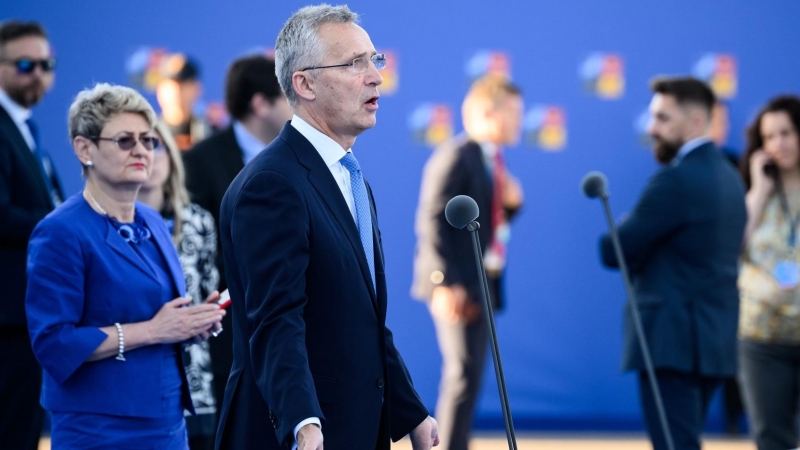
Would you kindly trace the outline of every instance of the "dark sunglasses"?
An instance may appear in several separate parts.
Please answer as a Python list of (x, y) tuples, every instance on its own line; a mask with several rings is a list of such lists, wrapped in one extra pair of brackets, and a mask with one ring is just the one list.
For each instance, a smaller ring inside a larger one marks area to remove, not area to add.
[(27, 58), (22, 58), (15, 60), (0, 60), (2, 63), (14, 65), (16, 68), (18, 73), (23, 74), (29, 74), (35, 71), (37, 64), (43, 72), (52, 72), (55, 68), (56, 62), (54, 58), (38, 60)]
[[(120, 150), (132, 150), (136, 145), (137, 139), (132, 136), (126, 136), (115, 138), (108, 138), (96, 136), (88, 138), (95, 141), (102, 140), (115, 142)], [(137, 140), (142, 143), (143, 147), (148, 150), (153, 150), (160, 151), (164, 149), (159, 138), (151, 136), (141, 136)]]

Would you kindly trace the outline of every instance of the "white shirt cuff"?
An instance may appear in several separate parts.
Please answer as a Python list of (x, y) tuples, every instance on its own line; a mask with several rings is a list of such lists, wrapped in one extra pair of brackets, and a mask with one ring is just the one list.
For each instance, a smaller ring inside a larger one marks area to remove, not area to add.
[(297, 449), (297, 435), (301, 428), (309, 424), (317, 424), (321, 429), (321, 423), (319, 418), (315, 417), (311, 417), (302, 421), (295, 427), (293, 432), (295, 439), (292, 449), (295, 450)]

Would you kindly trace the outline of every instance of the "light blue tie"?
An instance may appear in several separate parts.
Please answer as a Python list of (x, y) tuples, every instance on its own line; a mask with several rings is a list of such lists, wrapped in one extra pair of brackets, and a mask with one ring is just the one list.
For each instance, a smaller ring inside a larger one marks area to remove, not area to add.
[(375, 291), (376, 293), (374, 260), (373, 237), (370, 205), (365, 185), (360, 167), (352, 152), (347, 152), (345, 156), (340, 160), (341, 164), (350, 172), (350, 182), (355, 204), (357, 223), (360, 237), (365, 253)]

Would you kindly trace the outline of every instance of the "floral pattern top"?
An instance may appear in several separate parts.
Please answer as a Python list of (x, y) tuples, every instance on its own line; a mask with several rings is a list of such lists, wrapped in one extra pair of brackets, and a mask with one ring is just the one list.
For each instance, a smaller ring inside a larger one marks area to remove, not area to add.
[[(186, 295), (192, 298), (192, 304), (202, 303), (210, 293), (217, 289), (219, 282), (219, 272), (215, 264), (217, 249), (217, 235), (213, 216), (207, 211), (195, 204), (187, 204), (182, 210), (179, 218), (182, 226), (177, 245), (177, 251), (186, 282)], [(193, 405), (197, 415), (193, 417), (185, 412), (190, 437), (212, 435), (215, 429), (217, 407), (213, 381), (209, 343), (206, 341), (184, 346), (183, 360)], [(168, 218), (167, 223), (171, 233), (173, 224)]]
[[(774, 275), (775, 267), (782, 261), (792, 261), (800, 265), (800, 229), (796, 230), (798, 243), (793, 250), (789, 243), (791, 221), (784, 212), (779, 197), (773, 194), (765, 207), (761, 222), (754, 231), (746, 245), (738, 281), (740, 292), (740, 313), (739, 336), (743, 338), (769, 343), (790, 344), (800, 344), (800, 285), (786, 289), (780, 286)], [(800, 213), (800, 189), (787, 190), (788, 205), (792, 215)]]

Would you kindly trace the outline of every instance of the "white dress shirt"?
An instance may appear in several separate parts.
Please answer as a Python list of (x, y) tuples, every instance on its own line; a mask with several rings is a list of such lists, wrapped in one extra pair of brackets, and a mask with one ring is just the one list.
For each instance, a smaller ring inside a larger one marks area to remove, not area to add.
[(0, 105), (9, 115), (19, 130), (32, 152), (35, 150), (35, 141), (26, 121), (30, 118), (32, 114), (30, 110), (23, 107), (10, 98), (6, 92), (0, 88)]
[(307, 139), (311, 142), (320, 155), (336, 181), (349, 208), (354, 220), (357, 223), (355, 204), (350, 181), (350, 172), (341, 164), (340, 160), (345, 156), (346, 152), (352, 152), (352, 149), (344, 150), (338, 143), (309, 124), (305, 120), (298, 116), (294, 115), (290, 124)]
[(236, 141), (243, 152), (243, 161), (246, 165), (248, 163), (263, 150), (267, 147), (269, 143), (264, 143), (252, 134), (238, 121), (234, 121), (233, 126), (232, 126)]

